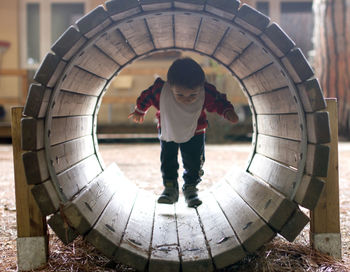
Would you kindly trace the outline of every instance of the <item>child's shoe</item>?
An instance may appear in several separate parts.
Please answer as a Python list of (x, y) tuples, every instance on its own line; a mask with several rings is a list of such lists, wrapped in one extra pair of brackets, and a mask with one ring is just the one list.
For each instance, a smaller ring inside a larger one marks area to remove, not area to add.
[(158, 199), (158, 203), (167, 204), (172, 204), (178, 201), (179, 195), (178, 182), (176, 181), (164, 181), (164, 184), (165, 188), (162, 193), (160, 197)]
[(197, 207), (201, 205), (202, 203), (198, 196), (198, 190), (196, 187), (196, 185), (186, 185), (186, 184), (182, 187), (186, 202), (189, 208), (190, 207)]

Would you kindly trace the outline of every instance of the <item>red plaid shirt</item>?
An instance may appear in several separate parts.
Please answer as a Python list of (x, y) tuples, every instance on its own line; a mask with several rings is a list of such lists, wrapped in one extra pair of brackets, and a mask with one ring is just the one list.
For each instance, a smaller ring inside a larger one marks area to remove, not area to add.
[[(214, 85), (205, 82), (205, 99), (202, 111), (198, 120), (198, 124), (195, 135), (196, 134), (204, 133), (208, 125), (205, 110), (209, 112), (215, 112), (220, 115), (225, 117), (226, 110), (233, 109), (233, 105), (228, 101), (225, 94), (219, 92)], [(158, 119), (158, 127), (160, 127), (160, 109), (159, 105), (160, 99), (160, 94), (162, 89), (165, 82), (161, 78), (157, 78), (152, 86), (147, 89), (143, 91), (137, 99), (137, 103), (135, 111), (141, 114), (145, 114), (150, 107), (153, 106), (157, 109), (156, 115)]]

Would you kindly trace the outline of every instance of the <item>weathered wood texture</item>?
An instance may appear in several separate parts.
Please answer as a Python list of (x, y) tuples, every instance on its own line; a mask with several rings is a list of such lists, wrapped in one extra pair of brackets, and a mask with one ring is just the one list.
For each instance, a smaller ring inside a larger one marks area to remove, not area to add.
[(315, 24), (313, 41), (314, 40), (315, 59), (314, 62), (315, 72), (320, 81), (323, 90), (326, 97), (335, 97), (338, 99), (339, 129), (339, 133), (349, 139), (350, 131), (350, 97), (349, 93), (350, 79), (350, 48), (349, 50), (350, 32), (347, 30), (350, 23), (350, 16), (349, 1), (316, 0), (314, 3)]

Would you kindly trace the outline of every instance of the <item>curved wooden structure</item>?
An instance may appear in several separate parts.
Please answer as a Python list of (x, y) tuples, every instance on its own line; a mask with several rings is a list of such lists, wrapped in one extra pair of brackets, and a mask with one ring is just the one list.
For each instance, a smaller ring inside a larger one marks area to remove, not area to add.
[[(330, 139), (328, 113), (323, 111), (325, 104), (318, 82), (303, 54), (280, 28), (267, 17), (247, 5), (239, 6), (239, 0), (115, 0), (106, 2), (106, 9), (101, 5), (82, 18), (56, 41), (35, 75), (36, 84), (31, 86), (24, 112), (26, 116), (22, 121), (23, 149), (28, 150), (23, 156), (28, 184), (35, 184), (32, 191), (44, 215), (50, 215), (49, 224), (64, 242), (72, 241), (79, 233), (108, 257), (141, 270), (164, 271), (193, 271), (208, 271), (234, 263), (272, 239), (278, 233), (292, 242), (308, 221), (307, 216), (299, 210), (298, 205), (311, 209), (316, 205), (324, 183), (320, 178), (327, 175), (329, 148), (325, 145)], [(95, 131), (98, 109), (107, 84), (120, 71), (131, 62), (148, 54), (167, 50), (191, 50), (210, 57), (225, 66), (241, 83), (249, 100), (254, 119), (254, 132), (252, 154), (245, 170), (230, 173), (214, 187), (203, 193), (203, 205), (195, 209), (184, 208), (182, 199), (174, 206), (156, 204), (155, 196), (132, 186), (114, 164), (106, 169), (99, 154)]]

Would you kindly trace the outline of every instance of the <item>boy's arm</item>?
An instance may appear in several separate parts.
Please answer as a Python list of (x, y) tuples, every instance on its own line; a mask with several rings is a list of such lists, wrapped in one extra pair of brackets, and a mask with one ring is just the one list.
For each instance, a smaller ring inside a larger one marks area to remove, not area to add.
[(206, 98), (206, 110), (209, 112), (215, 112), (233, 123), (237, 123), (238, 121), (238, 117), (231, 102), (227, 100), (226, 94), (222, 93), (219, 92), (214, 85), (207, 83), (205, 84)]

